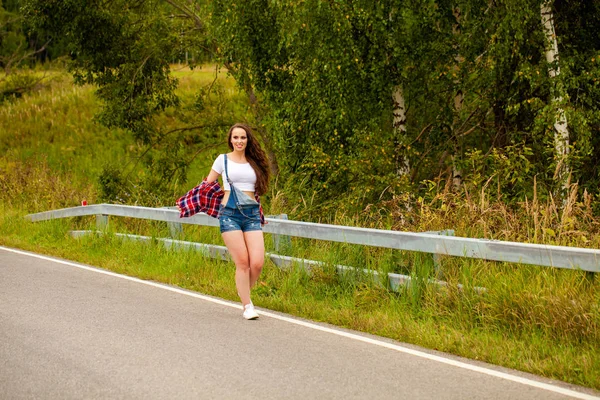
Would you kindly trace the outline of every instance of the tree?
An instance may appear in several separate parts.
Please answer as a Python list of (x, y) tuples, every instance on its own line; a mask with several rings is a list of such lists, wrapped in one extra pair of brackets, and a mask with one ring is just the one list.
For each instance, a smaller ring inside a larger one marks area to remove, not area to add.
[(556, 78), (554, 88), (562, 90), (563, 102), (552, 104), (552, 118), (556, 117), (557, 107), (562, 107), (569, 122), (569, 149), (568, 164), (572, 182), (578, 182), (581, 188), (591, 193), (597, 193), (600, 186), (600, 169), (598, 161), (600, 157), (600, 90), (600, 3), (592, 1), (559, 0), (552, 2), (557, 43), (560, 53), (561, 74)]
[[(212, 44), (202, 24), (197, 20), (194, 7), (187, 7), (183, 1), (137, 1), (31, 0), (25, 2), (24, 11), (31, 24), (38, 31), (50, 33), (54, 37), (66, 37), (71, 58), (70, 69), (77, 83), (98, 85), (97, 95), (105, 104), (98, 118), (104, 125), (128, 130), (141, 145), (139, 159), (147, 165), (153, 173), (146, 177), (145, 188), (158, 196), (166, 192), (165, 187), (172, 181), (185, 180), (187, 166), (197, 150), (193, 145), (204, 147), (213, 142), (218, 129), (231, 124), (226, 115), (207, 116), (193, 104), (184, 109), (175, 91), (177, 83), (170, 70), (170, 61), (184, 59), (187, 51), (193, 50), (197, 56), (188, 60), (192, 67), (200, 59), (212, 51)], [(159, 118), (168, 107), (176, 107), (178, 120), (174, 125), (159, 122)], [(201, 100), (206, 88), (198, 88), (198, 95)], [(195, 122), (193, 117), (204, 118), (202, 125)], [(133, 171), (121, 171), (126, 176)], [(114, 174), (113, 168), (107, 168)]]
[[(556, 176), (561, 184), (561, 188), (564, 194), (568, 194), (568, 180), (569, 168), (567, 164), (567, 158), (569, 151), (569, 134), (567, 120), (564, 110), (561, 105), (564, 97), (562, 85), (559, 83), (554, 85), (556, 88), (553, 95), (553, 102), (557, 104), (556, 116), (556, 120), (554, 124), (555, 132), (555, 144), (556, 156), (558, 163)], [(547, 42), (546, 55), (546, 59), (549, 65), (549, 72), (550, 78), (556, 81), (560, 73), (559, 59), (557, 39), (554, 25), (552, 8), (550, 0), (546, 0), (540, 5), (541, 17)]]
[[(377, 196), (372, 189), (364, 190), (361, 186), (375, 179), (386, 185), (386, 171), (397, 171), (406, 159), (402, 154), (407, 141), (402, 130), (404, 116), (394, 108), (403, 79), (400, 70), (401, 51), (393, 47), (393, 33), (401, 28), (398, 9), (393, 2), (343, 1), (330, 3), (315, 0), (295, 3), (282, 1), (253, 1), (245, 3), (243, 14), (228, 2), (215, 2), (212, 14), (221, 42), (223, 57), (236, 65), (232, 73), (242, 86), (254, 88), (269, 113), (265, 121), (282, 169), (282, 182), (288, 178), (302, 176), (299, 196), (310, 196), (316, 192), (322, 200), (335, 199), (335, 192), (352, 191), (359, 195)], [(394, 112), (397, 118), (394, 127)]]

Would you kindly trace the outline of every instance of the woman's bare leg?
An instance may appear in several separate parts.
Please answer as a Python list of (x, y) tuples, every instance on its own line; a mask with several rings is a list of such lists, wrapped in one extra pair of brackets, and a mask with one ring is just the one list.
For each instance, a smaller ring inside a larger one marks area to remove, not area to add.
[(236, 266), (235, 280), (238, 293), (241, 301), (244, 306), (251, 303), (250, 294), (250, 266), (248, 252), (244, 236), (241, 230), (223, 232), (222, 234), (223, 240)]
[(249, 276), (249, 287), (252, 288), (257, 282), (262, 270), (264, 264), (265, 250), (263, 232), (261, 231), (249, 231), (244, 233), (244, 236), (247, 250), (249, 269), (250, 269)]

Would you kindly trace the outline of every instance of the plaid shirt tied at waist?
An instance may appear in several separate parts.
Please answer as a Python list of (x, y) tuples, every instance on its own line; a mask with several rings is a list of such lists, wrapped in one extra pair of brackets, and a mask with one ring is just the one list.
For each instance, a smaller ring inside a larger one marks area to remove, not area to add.
[[(176, 204), (180, 212), (180, 218), (189, 217), (199, 212), (203, 212), (212, 217), (218, 218), (219, 210), (224, 194), (224, 192), (217, 181), (212, 182), (204, 181), (189, 191), (188, 193), (177, 200)], [(259, 196), (255, 195), (255, 199), (259, 204), (261, 224), (265, 223), (264, 215)]]

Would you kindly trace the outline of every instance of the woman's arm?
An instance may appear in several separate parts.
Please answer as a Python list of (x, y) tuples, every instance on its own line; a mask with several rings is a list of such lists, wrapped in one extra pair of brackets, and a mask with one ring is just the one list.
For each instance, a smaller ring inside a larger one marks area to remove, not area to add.
[(220, 174), (214, 170), (212, 168), (207, 178), (206, 179), (207, 182), (213, 182), (217, 180)]

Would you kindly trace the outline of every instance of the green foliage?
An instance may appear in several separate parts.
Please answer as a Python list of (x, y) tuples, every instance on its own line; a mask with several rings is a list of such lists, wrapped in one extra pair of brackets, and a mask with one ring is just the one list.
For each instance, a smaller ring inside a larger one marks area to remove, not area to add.
[[(176, 72), (171, 71), (170, 63), (190, 55), (189, 62), (193, 68), (211, 52), (211, 43), (202, 24), (192, 18), (180, 18), (180, 8), (157, 1), (143, 1), (139, 2), (119, 1), (112, 2), (71, 0), (67, 1), (43, 1), (33, 0), (25, 2), (24, 11), (29, 21), (37, 31), (51, 33), (54, 38), (62, 37), (67, 39), (71, 57), (70, 69), (77, 83), (97, 85), (96, 95), (103, 101), (103, 106), (96, 119), (108, 128), (120, 128), (130, 132), (135, 142), (136, 161), (116, 167), (122, 180), (117, 186), (114, 180), (116, 170), (100, 174), (99, 185), (103, 198), (116, 198), (115, 186), (128, 187), (124, 191), (132, 196), (119, 196), (120, 201), (133, 201), (134, 185), (147, 195), (146, 201), (152, 203), (167, 201), (166, 196), (172, 196), (172, 185), (186, 180), (187, 169), (202, 149), (217, 145), (216, 135), (237, 120), (231, 111), (235, 104), (223, 107), (223, 102), (232, 97), (217, 80), (217, 74), (207, 83), (189, 90), (187, 86), (183, 98), (177, 90), (179, 83)], [(149, 172), (140, 175), (135, 170), (141, 163)], [(209, 106), (197, 107), (205, 101), (211, 102)], [(188, 101), (193, 95), (196, 99), (195, 103)], [(220, 106), (221, 112), (214, 112)]]
[(29, 17), (38, 29), (50, 31), (56, 35), (70, 38), (69, 44), (74, 60), (72, 66), (75, 77), (81, 83), (100, 84), (99, 97), (107, 103), (100, 118), (106, 125), (128, 129), (140, 140), (150, 143), (155, 135), (151, 117), (157, 112), (177, 103), (177, 98), (174, 93), (176, 82), (169, 74), (168, 62), (171, 58), (176, 37), (164, 19), (155, 16), (157, 5), (153, 2), (133, 4), (123, 1), (107, 3), (70, 0), (66, 1), (29, 1), (25, 9)]
[[(574, 180), (585, 179), (589, 191), (600, 180), (594, 161), (598, 146), (592, 139), (597, 123), (595, 96), (599, 93), (597, 85), (580, 90), (583, 80), (594, 84), (596, 65), (592, 65), (600, 31), (598, 6), (561, 1), (556, 10), (562, 72), (558, 79), (550, 80), (545, 55), (547, 45), (541, 21), (540, 0), (487, 2), (467, 0), (457, 2), (335, 1), (310, 0), (298, 2), (249, 1), (241, 14), (234, 3), (214, 2), (213, 17), (224, 61), (235, 66), (231, 71), (242, 87), (257, 89), (268, 108), (264, 121), (283, 173), (280, 180), (297, 186), (296, 196), (291, 193), (291, 205), (310, 198), (322, 208), (344, 194), (364, 205), (378, 201), (380, 193), (392, 195), (406, 189), (409, 182), (417, 183), (425, 179), (452, 179), (449, 169), (458, 166), (467, 182), (474, 160), (469, 154), (480, 154), (475, 170), (487, 179), (497, 173), (493, 168), (499, 159), (507, 160), (506, 165), (522, 168), (507, 174), (498, 173), (509, 196), (530, 192), (529, 183), (535, 175), (543, 191), (550, 192), (556, 188), (553, 126), (559, 106), (567, 110), (571, 132), (571, 153), (569, 161)], [(392, 124), (393, 102), (390, 94), (401, 86), (408, 106), (405, 135), (394, 130)], [(586, 56), (575, 75), (569, 65), (579, 58), (566, 49), (575, 45)], [(410, 160), (411, 176), (401, 177), (396, 173), (402, 158)], [(573, 95), (560, 104), (553, 101), (559, 86)], [(584, 21), (576, 14), (583, 7), (593, 17)], [(561, 37), (561, 32), (571, 23), (577, 28)], [(576, 94), (595, 104), (571, 100)], [(373, 195), (363, 196), (367, 187)], [(584, 39), (576, 38), (580, 29)]]
[(14, 62), (16, 58), (21, 56), (22, 52), (26, 49), (27, 45), (26, 38), (23, 31), (23, 22), (21, 17), (16, 13), (5, 10), (0, 2), (0, 66), (5, 69), (10, 68), (10, 64)]
[(116, 203), (123, 202), (124, 192), (124, 181), (121, 172), (121, 170), (114, 166), (107, 165), (103, 169), (98, 179), (99, 187), (99, 202)]
[(42, 85), (42, 78), (41, 78), (35, 74), (24, 72), (18, 72), (4, 77), (4, 79), (0, 79), (0, 105), (3, 101), (22, 97), (26, 93), (28, 93), (40, 88)]
[(513, 199), (520, 199), (533, 196), (534, 187), (530, 184), (533, 180), (532, 172), (536, 170), (531, 160), (533, 153), (532, 149), (523, 144), (518, 144), (499, 149), (493, 148), (490, 155), (483, 154), (481, 150), (473, 150), (466, 153), (462, 160), (458, 164), (461, 170), (468, 170), (469, 174), (465, 177), (464, 182), (469, 188), (480, 188), (489, 186), (490, 182), (494, 182), (494, 189), (506, 197), (505, 201), (509, 202)]
[(570, 125), (573, 150), (571, 162), (576, 173), (575, 177), (590, 193), (597, 193), (600, 182), (600, 170), (597, 162), (600, 158), (600, 93), (600, 6), (597, 2), (584, 2), (571, 0), (556, 2), (556, 28), (561, 54), (561, 72), (564, 76), (562, 83), (567, 94), (567, 115)]
[(47, 35), (43, 31), (33, 32), (29, 23), (31, 21), (23, 16), (21, 12), (22, 0), (6, 0), (0, 3), (0, 65), (8, 75), (22, 66), (34, 66), (37, 61), (45, 61), (51, 59), (55, 59), (65, 54), (65, 48), (62, 38), (58, 38), (54, 41), (48, 40)]
[[(483, 182), (495, 176), (508, 199), (531, 193), (531, 182), (535, 176), (541, 193), (555, 193), (562, 184), (558, 178), (562, 160), (556, 154), (554, 125), (560, 108), (566, 112), (570, 137), (569, 169), (572, 180), (595, 195), (600, 185), (599, 154), (600, 101), (600, 5), (572, 0), (551, 2), (559, 46), (559, 61), (553, 66), (546, 61), (547, 42), (540, 12), (541, 0), (473, 0), (381, 1), (265, 0), (196, 2), (145, 0), (140, 1), (26, 0), (23, 7), (27, 20), (38, 31), (67, 39), (75, 77), (81, 82), (97, 84), (104, 107), (98, 118), (107, 126), (126, 128), (145, 147), (139, 156), (154, 169), (158, 183), (184, 179), (191, 152), (176, 145), (178, 140), (202, 148), (212, 133), (210, 129), (191, 142), (188, 131), (193, 112), (204, 113), (213, 92), (219, 99), (218, 86), (209, 85), (194, 92), (195, 103), (184, 105), (176, 94), (177, 80), (170, 72), (169, 62), (185, 58), (193, 68), (199, 60), (210, 59), (221, 62), (250, 99), (251, 118), (280, 171), (275, 191), (285, 192), (287, 204), (292, 207), (303, 204), (309, 218), (324, 216), (339, 208), (356, 211), (406, 192), (420, 190), (426, 180), (452, 183), (459, 174), (464, 182)], [(392, 94), (401, 91), (406, 104), (405, 120), (394, 128), (395, 107)], [(211, 116), (204, 125), (221, 127), (233, 122), (228, 116)], [(561, 74), (551, 79), (548, 70), (559, 67)], [(410, 169), (407, 175), (400, 171), (406, 160)]]
[[(391, 125), (390, 115), (382, 115), (381, 108), (389, 109), (391, 105), (391, 88), (393, 84), (363, 61), (382, 54), (371, 42), (371, 37), (363, 35), (369, 31), (368, 13), (359, 14), (355, 26), (349, 21), (352, 11), (342, 1), (330, 4), (317, 1), (295, 3), (258, 1), (248, 5), (243, 14), (226, 3), (214, 3), (213, 17), (217, 24), (219, 36), (224, 38), (222, 57), (236, 66), (231, 71), (242, 87), (253, 87), (261, 93), (269, 111), (263, 119), (282, 174), (279, 180), (296, 185), (296, 197), (289, 200), (293, 203), (302, 197), (307, 198), (317, 196), (319, 207), (338, 201), (339, 191), (365, 194), (365, 181), (382, 180), (394, 169), (394, 151), (392, 139), (384, 127)], [(388, 98), (369, 96), (372, 91), (388, 93)], [(256, 41), (252, 39), (257, 35), (268, 39)], [(375, 153), (383, 157), (372, 157)]]

